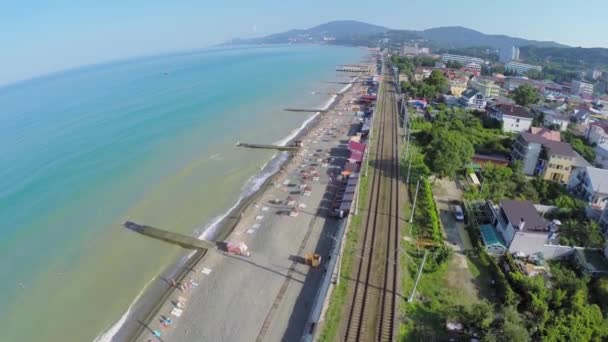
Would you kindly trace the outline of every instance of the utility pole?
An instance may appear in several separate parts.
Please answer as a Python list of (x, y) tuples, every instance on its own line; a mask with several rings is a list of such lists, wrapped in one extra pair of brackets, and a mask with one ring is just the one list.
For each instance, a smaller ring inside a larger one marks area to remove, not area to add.
[(417, 184), (414, 199), (411, 215), (410, 220), (409, 218), (409, 223), (412, 223), (413, 221), (416, 205), (417, 198), (419, 189), (420, 181), (419, 179), (417, 182)]
[(357, 182), (356, 193), (357, 197), (356, 195), (355, 210), (355, 215), (358, 215), (359, 197), (360, 193), (359, 188), (360, 182), (361, 181)]
[(419, 269), (419, 270), (415, 283), (414, 287), (408, 299), (408, 302), (412, 302), (413, 301), (417, 286), (419, 282), (422, 272), (426, 259), (428, 252), (428, 250), (425, 250), (425, 253), (423, 257), (422, 263)]
[[(410, 156), (408, 171), (406, 179), (406, 184), (410, 185), (409, 184), (409, 181), (410, 177), (411, 167), (413, 156), (413, 151), (412, 154)], [(409, 147), (409, 144), (408, 145)]]
[(407, 140), (404, 135), (404, 140), (406, 139), (406, 148), (405, 159), (407, 160), (409, 152), (410, 144), (410, 130), (408, 130), (407, 133)]

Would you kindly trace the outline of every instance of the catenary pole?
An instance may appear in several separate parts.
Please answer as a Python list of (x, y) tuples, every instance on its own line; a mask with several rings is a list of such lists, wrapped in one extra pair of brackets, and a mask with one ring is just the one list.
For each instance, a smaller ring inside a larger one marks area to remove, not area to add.
[(410, 220), (409, 218), (409, 223), (412, 223), (413, 221), (416, 205), (417, 198), (419, 189), (420, 181), (419, 179), (417, 182), (417, 184), (414, 199), (411, 215)]

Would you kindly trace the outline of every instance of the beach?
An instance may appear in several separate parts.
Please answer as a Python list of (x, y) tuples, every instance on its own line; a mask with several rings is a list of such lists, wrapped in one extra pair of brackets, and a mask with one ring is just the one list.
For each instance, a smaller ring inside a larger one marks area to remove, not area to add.
[[(242, 340), (296, 340), (301, 336), (323, 272), (323, 268), (313, 269), (299, 262), (304, 253), (315, 252), (327, 257), (339, 219), (328, 216), (327, 207), (330, 176), (339, 170), (323, 160), (332, 158), (337, 162), (345, 156), (345, 146), (351, 126), (359, 122), (353, 111), (355, 107), (351, 105), (352, 97), (359, 92), (360, 85), (356, 83), (353, 87), (346, 86), (343, 94), (328, 106), (333, 111), (315, 116), (293, 139), (302, 140), (303, 150), (281, 166), (281, 170), (268, 180), (264, 186), (230, 214), (231, 220), (223, 222), (218, 238), (246, 242), (253, 254), (249, 258), (209, 251), (204, 257), (192, 256), (191, 263), (172, 279), (186, 285), (186, 289), (175, 289), (166, 282), (159, 282), (158, 290), (166, 289), (154, 311), (141, 317), (131, 314), (125, 326), (137, 330), (137, 342), (156, 338), (154, 332), (160, 333), (162, 339), (176, 341), (207, 340), (227, 341)], [(313, 167), (318, 174), (318, 179), (305, 182), (300, 180), (303, 169)], [(310, 195), (290, 195), (302, 183), (310, 184)], [(170, 316), (178, 301), (183, 311), (179, 318)], [(295, 205), (298, 211), (297, 217), (289, 216), (290, 208)], [(284, 202), (289, 197), (297, 203), (288, 206)], [(160, 323), (167, 318), (172, 321), (166, 328)], [(276, 204), (278, 198), (283, 204)]]

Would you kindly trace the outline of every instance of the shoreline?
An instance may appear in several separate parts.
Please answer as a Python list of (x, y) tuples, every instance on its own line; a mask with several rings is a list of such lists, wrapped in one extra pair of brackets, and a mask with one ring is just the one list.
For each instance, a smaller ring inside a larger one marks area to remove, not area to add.
[[(118, 340), (123, 341), (135, 341), (147, 328), (148, 323), (152, 321), (162, 307), (174, 292), (174, 288), (167, 286), (165, 279), (175, 279), (176, 283), (182, 282), (207, 254), (207, 249), (197, 251), (186, 251), (182, 253), (159, 273), (142, 291), (133, 301), (124, 314), (111, 326), (96, 336), (94, 342), (101, 342)], [(262, 166), (260, 171), (249, 178), (245, 185), (268, 172), (268, 175), (257, 188), (255, 182), (251, 190), (245, 188), (234, 205), (223, 214), (212, 219), (210, 224), (205, 225), (203, 231), (195, 232), (199, 239), (203, 238), (221, 241), (227, 239), (240, 221), (244, 212), (261, 196), (271, 187), (276, 179), (292, 160), (294, 156), (285, 152), (279, 152), (272, 156), (269, 161)], [(321, 120), (321, 112), (317, 112), (305, 120), (300, 127), (293, 130), (284, 138), (274, 144), (285, 145), (292, 141), (300, 139), (305, 136), (318, 125)], [(333, 109), (340, 101), (343, 95), (351, 89), (353, 84), (351, 83), (344, 86), (338, 93), (340, 95), (333, 95), (322, 109)], [(285, 160), (280, 159), (286, 155)], [(353, 79), (359, 76), (352, 76)]]

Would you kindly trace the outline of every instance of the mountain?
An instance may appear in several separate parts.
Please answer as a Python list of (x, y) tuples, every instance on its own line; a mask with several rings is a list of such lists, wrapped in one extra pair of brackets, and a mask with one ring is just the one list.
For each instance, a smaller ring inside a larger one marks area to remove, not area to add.
[(419, 31), (420, 36), (429, 41), (437, 45), (447, 49), (452, 48), (462, 48), (474, 46), (485, 46), (499, 49), (514, 46), (558, 47), (568, 47), (565, 45), (550, 41), (543, 41), (529, 40), (521, 38), (517, 38), (504, 35), (491, 35), (482, 33), (478, 31), (458, 26), (442, 27), (428, 29), (423, 31)]
[(490, 35), (470, 29), (458, 26), (433, 28), (421, 31), (411, 30), (395, 30), (380, 26), (352, 20), (344, 20), (340, 21), (333, 21), (307, 29), (298, 29), (270, 35), (265, 37), (249, 39), (235, 39), (231, 43), (265, 44), (280, 43), (327, 43), (343, 45), (366, 46), (374, 47), (378, 45), (378, 41), (383, 38), (389, 38), (392, 45), (397, 45), (415, 40), (420, 41), (427, 41), (430, 46), (441, 49), (449, 49), (471, 47), (488, 47), (496, 49), (509, 48), (513, 46), (560, 47), (567, 46), (554, 42), (529, 40), (502, 35)]
[(357, 37), (365, 37), (383, 33), (389, 30), (388, 28), (362, 22), (351, 20), (342, 20), (340, 21), (333, 21), (316, 26), (309, 29), (296, 29), (259, 38), (247, 39), (236, 39), (231, 42), (234, 43), (262, 44), (285, 43), (312, 43), (327, 42), (331, 39), (339, 39), (343, 40), (354, 39)]

